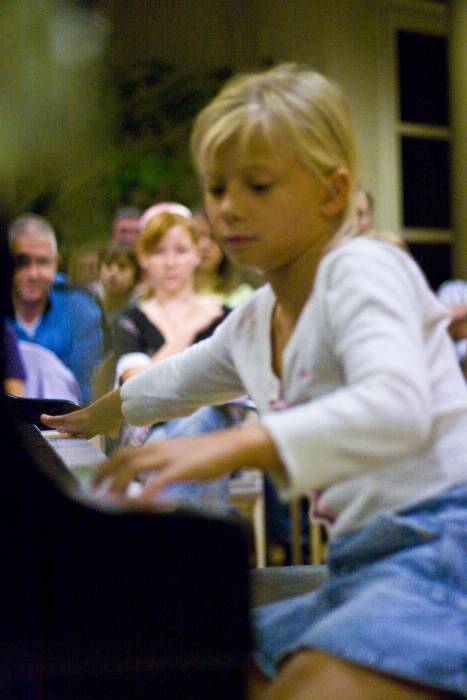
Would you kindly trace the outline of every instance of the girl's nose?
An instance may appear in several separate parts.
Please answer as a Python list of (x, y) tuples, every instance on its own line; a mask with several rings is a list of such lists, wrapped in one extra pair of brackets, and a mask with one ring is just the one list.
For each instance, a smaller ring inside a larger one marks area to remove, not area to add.
[(241, 208), (239, 198), (238, 196), (232, 188), (228, 188), (224, 193), (221, 199), (220, 204), (220, 210), (222, 215), (226, 221), (230, 221), (235, 220), (239, 218), (241, 214)]
[(173, 253), (167, 253), (164, 257), (164, 262), (165, 266), (170, 267), (176, 264), (177, 262), (177, 256)]

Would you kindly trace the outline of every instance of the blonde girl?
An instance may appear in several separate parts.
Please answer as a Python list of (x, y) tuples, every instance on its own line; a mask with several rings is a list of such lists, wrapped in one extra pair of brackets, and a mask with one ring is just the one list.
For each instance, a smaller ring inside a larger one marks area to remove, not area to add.
[(446, 331), (449, 318), (430, 290), (413, 260), (396, 246), (362, 237), (347, 239), (338, 232), (345, 222), (355, 177), (355, 150), (348, 108), (340, 90), (320, 75), (299, 66), (282, 65), (265, 72), (233, 79), (201, 113), (194, 126), (192, 145), (204, 192), (208, 215), (224, 249), (235, 262), (261, 271), (266, 284), (224, 321), (211, 338), (146, 371), (83, 412), (42, 420), (52, 427), (84, 435), (114, 429), (123, 418), (138, 424), (188, 413), (206, 402), (224, 402), (246, 391), (260, 412), (260, 421), (210, 435), (175, 440), (117, 453), (101, 471), (100, 478), (111, 478), (115, 492), (122, 493), (136, 473), (155, 471), (145, 490), (145, 498), (154, 497), (164, 485), (181, 479), (209, 479), (246, 465), (269, 472), (285, 496), (315, 492), (315, 510), (330, 527), (329, 579), (319, 590), (262, 608), (256, 616), (258, 670), (252, 674), (251, 697), (286, 700), (432, 699), (467, 693), (466, 571), (467, 567), (467, 450), (467, 392)]

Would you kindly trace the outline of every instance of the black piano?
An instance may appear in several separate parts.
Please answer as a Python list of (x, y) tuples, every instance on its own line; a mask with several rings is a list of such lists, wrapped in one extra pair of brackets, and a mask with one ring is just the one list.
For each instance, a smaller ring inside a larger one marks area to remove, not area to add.
[[(40, 431), (38, 416), (44, 407), (25, 401), (13, 401), (0, 392), (1, 424), (3, 535), (6, 557), (2, 558), (2, 601), (0, 675), (0, 700), (124, 700), (143, 699), (180, 700), (240, 700), (245, 697), (245, 672), (250, 646), (247, 536), (240, 524), (225, 516), (205, 515), (190, 510), (158, 511), (150, 508), (97, 505), (80, 498), (63, 461)], [(7, 277), (3, 270), (1, 296), (3, 307), (8, 297)], [(45, 407), (48, 412), (62, 412), (61, 404)], [(3, 265), (8, 256), (2, 249)]]

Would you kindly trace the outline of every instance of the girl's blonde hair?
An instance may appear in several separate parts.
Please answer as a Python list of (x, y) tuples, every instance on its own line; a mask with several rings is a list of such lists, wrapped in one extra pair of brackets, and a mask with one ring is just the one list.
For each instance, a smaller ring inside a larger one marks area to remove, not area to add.
[(237, 137), (242, 147), (247, 148), (251, 137), (258, 132), (274, 146), (278, 140), (293, 152), (302, 164), (317, 177), (323, 180), (339, 167), (346, 167), (353, 182), (356, 168), (356, 148), (349, 107), (340, 89), (336, 85), (319, 74), (305, 67), (294, 64), (282, 64), (263, 72), (237, 76), (228, 81), (215, 98), (199, 114), (195, 121), (191, 139), (191, 150), (198, 171), (202, 174), (209, 168), (218, 148), (233, 136)]
[(198, 244), (199, 238), (199, 234), (197, 229), (190, 219), (179, 214), (165, 211), (149, 219), (140, 234), (137, 245), (138, 253), (150, 254), (169, 230), (176, 226), (182, 226), (187, 232), (195, 244)]

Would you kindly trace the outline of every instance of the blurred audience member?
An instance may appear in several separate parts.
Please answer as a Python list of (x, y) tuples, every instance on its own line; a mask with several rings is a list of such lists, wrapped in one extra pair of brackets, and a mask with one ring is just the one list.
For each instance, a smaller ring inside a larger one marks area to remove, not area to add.
[(99, 279), (91, 288), (101, 300), (108, 324), (113, 321), (115, 314), (130, 303), (133, 291), (139, 279), (140, 273), (140, 268), (135, 251), (120, 244), (110, 243), (101, 255), (99, 265)]
[(10, 321), (19, 339), (36, 343), (50, 350), (71, 370), (79, 385), (83, 403), (89, 403), (91, 396), (91, 382), (94, 369), (101, 359), (103, 346), (102, 311), (92, 294), (83, 290), (55, 280), (59, 258), (54, 230), (47, 220), (34, 214), (27, 214), (15, 220), (9, 228), (9, 242), (14, 261), (12, 297), (14, 314)]
[(363, 234), (368, 232), (374, 227), (374, 198), (372, 193), (361, 188), (356, 191), (354, 203), (355, 203), (355, 223), (358, 234)]
[(25, 396), (25, 383), (26, 375), (24, 366), (18, 344), (18, 340), (15, 332), (11, 326), (6, 323), (5, 334), (5, 368), (4, 391), (15, 396)]
[[(159, 202), (152, 205), (144, 211), (140, 218), (138, 223), (140, 232), (144, 229), (149, 220), (158, 215), (166, 212), (178, 215), (188, 219), (192, 219), (192, 212), (185, 206), (177, 202)], [(150, 296), (151, 292), (151, 284), (147, 282), (145, 270), (141, 269), (139, 281), (134, 290), (133, 295), (134, 299)]]
[(198, 295), (194, 287), (194, 274), (200, 259), (197, 243), (197, 232), (190, 219), (184, 216), (165, 211), (149, 219), (141, 232), (138, 244), (138, 252), (141, 266), (145, 271), (151, 290), (146, 297), (117, 316), (113, 326), (113, 347), (118, 358), (117, 371), (118, 378), (121, 383), (149, 366), (184, 349), (193, 343), (209, 336), (224, 317), (227, 312), (218, 301)]
[(467, 280), (456, 279), (444, 282), (438, 290), (437, 295), (439, 299), (444, 305), (448, 307), (452, 320), (448, 330), (455, 344), (456, 351), (459, 361), (466, 372), (467, 366)]
[(364, 235), (370, 238), (395, 245), (409, 253), (409, 250), (403, 238), (398, 233), (388, 230), (376, 228), (374, 225), (374, 215), (375, 207), (374, 198), (371, 192), (365, 190), (360, 187), (355, 194), (354, 203), (354, 217), (350, 220), (349, 224), (341, 229), (341, 233), (335, 238), (336, 243), (340, 237), (344, 238)]
[(71, 253), (67, 268), (68, 278), (72, 284), (85, 288), (89, 288), (98, 281), (99, 273), (99, 264), (100, 250), (98, 246), (92, 245), (75, 247)]
[(20, 340), (18, 344), (23, 362), (27, 369), (24, 396), (30, 398), (66, 399), (80, 405), (81, 399), (81, 392), (75, 376), (53, 352), (42, 346), (28, 341)]
[(159, 202), (146, 209), (140, 218), (139, 223), (140, 231), (142, 231), (150, 219), (151, 219), (158, 215), (166, 212), (178, 215), (185, 218), (190, 219), (192, 218), (192, 213), (189, 208), (177, 202)]
[(133, 206), (128, 207), (123, 207), (116, 210), (112, 224), (111, 235), (111, 241), (131, 248), (135, 248), (138, 238), (140, 230), (140, 224), (141, 210)]
[(193, 216), (193, 221), (198, 231), (199, 241), (200, 262), (196, 270), (196, 289), (198, 293), (213, 297), (230, 308), (236, 307), (250, 296), (254, 290), (252, 286), (240, 280), (237, 271), (220, 247), (213, 234), (212, 228), (206, 213), (203, 209), (197, 209)]

